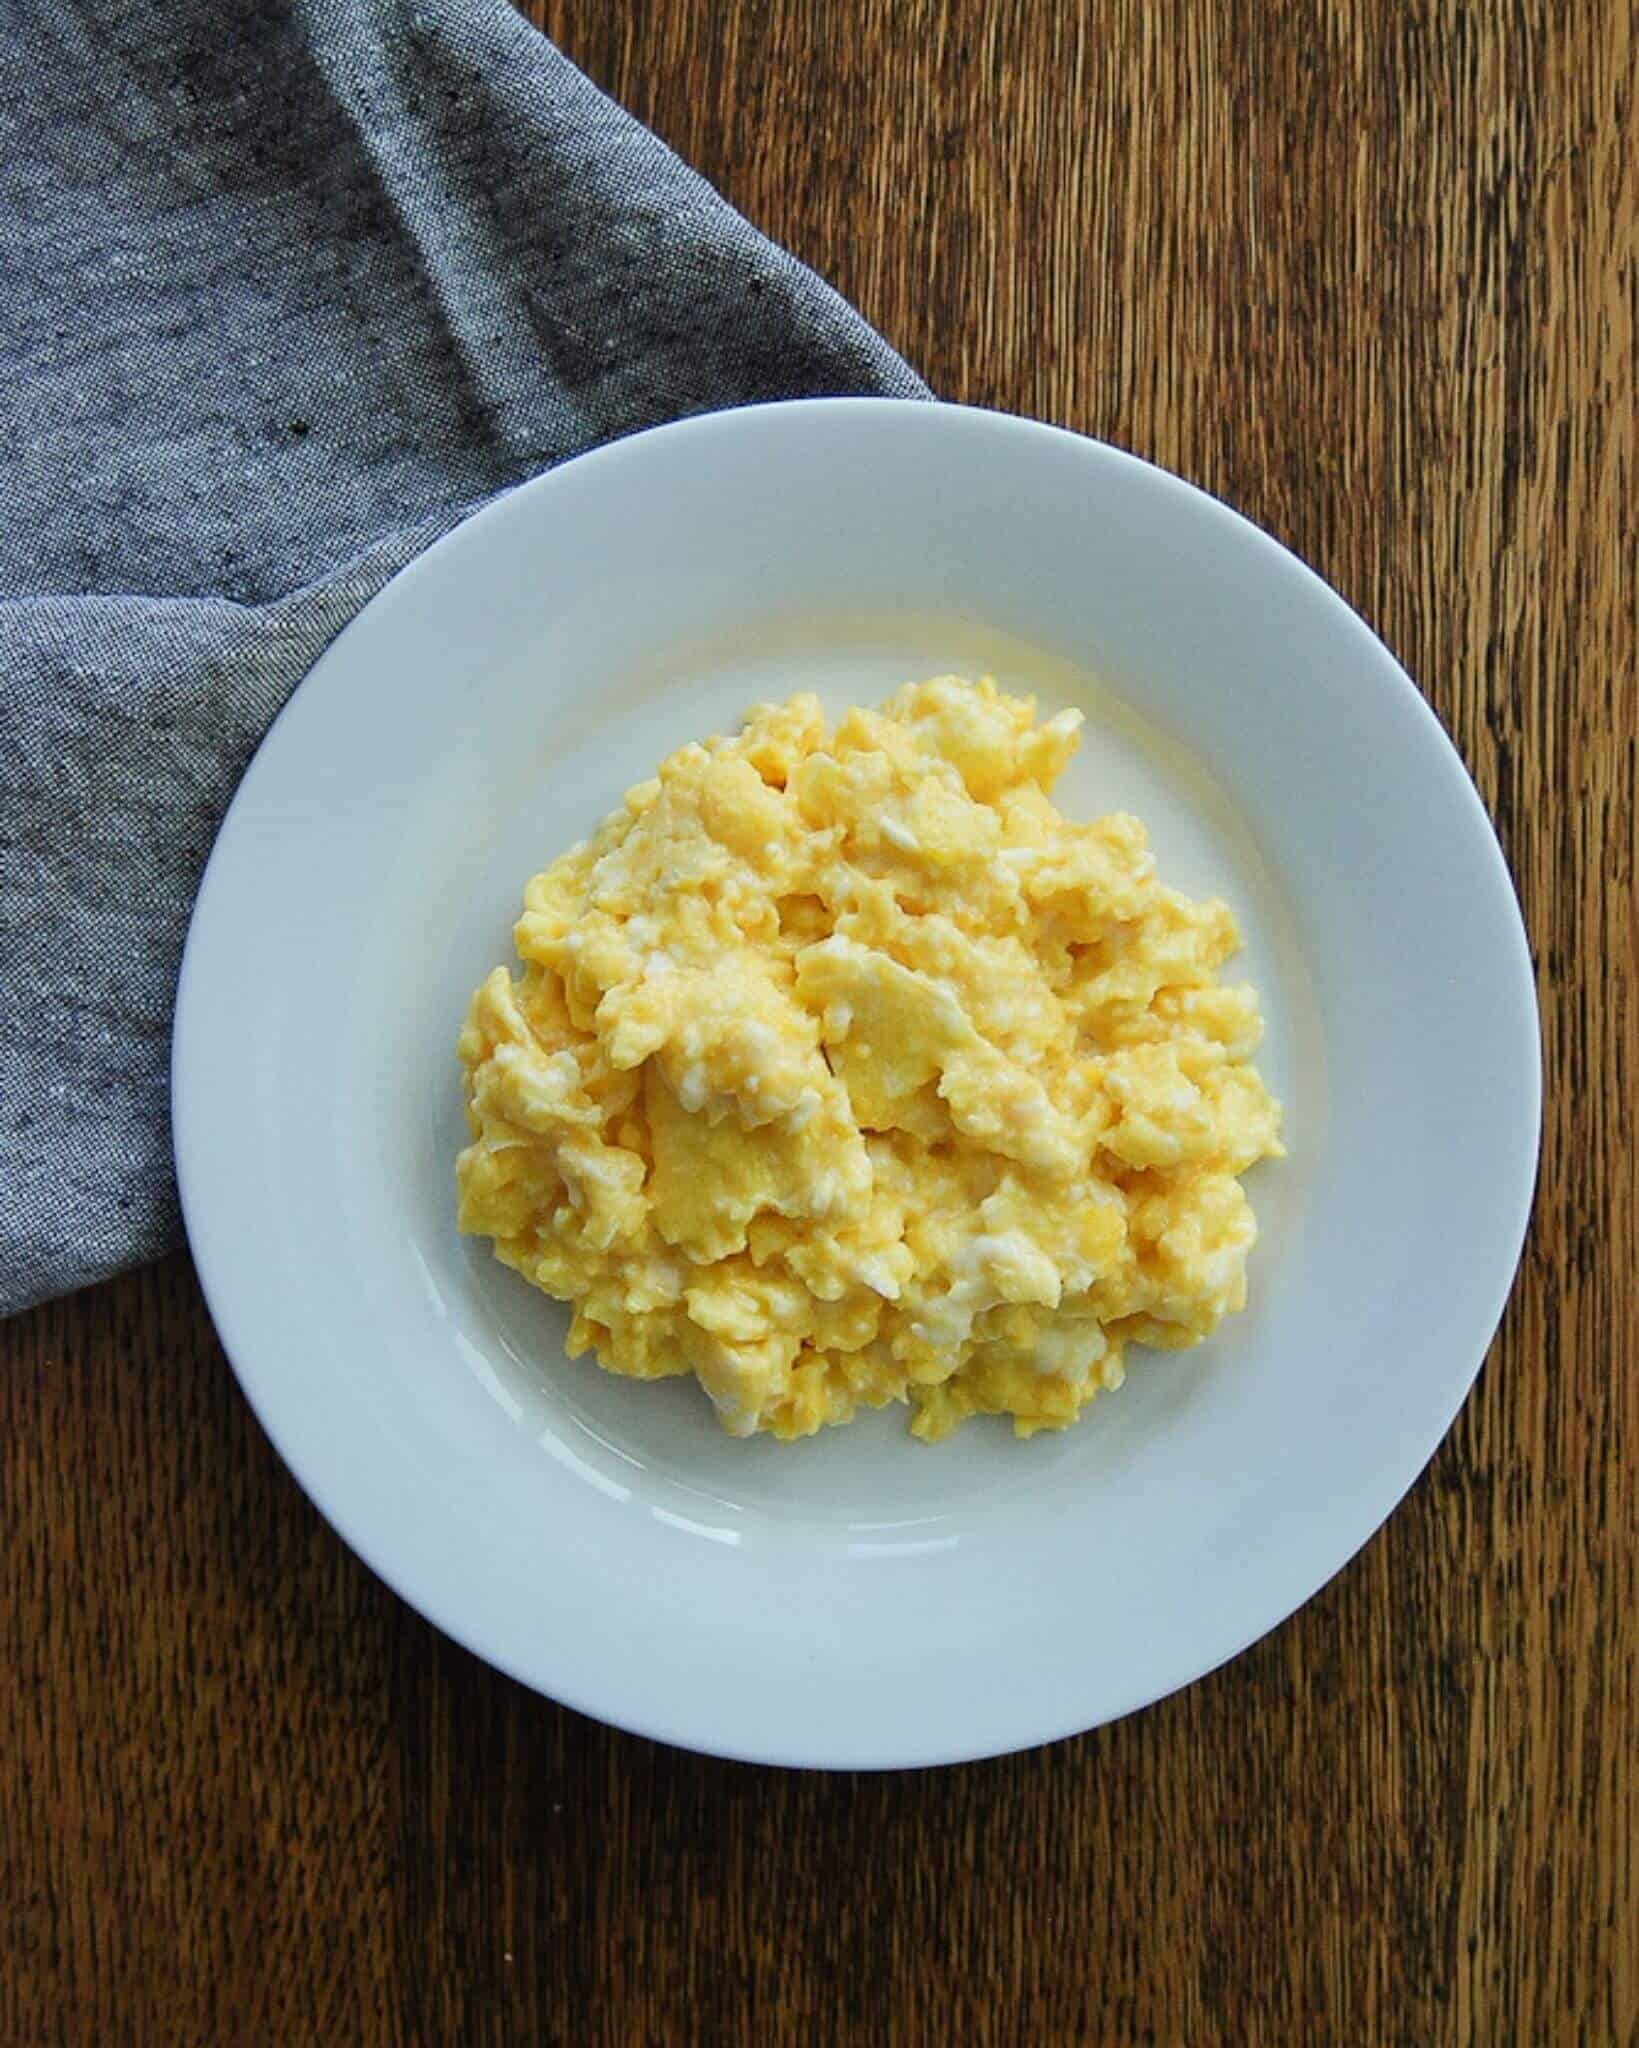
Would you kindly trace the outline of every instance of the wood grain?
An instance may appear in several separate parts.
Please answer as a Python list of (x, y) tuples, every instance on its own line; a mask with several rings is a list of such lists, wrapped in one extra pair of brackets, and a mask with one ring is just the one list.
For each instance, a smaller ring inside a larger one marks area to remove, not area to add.
[(1540, 964), (1548, 1087), (1539, 1211), (1502, 1337), (1459, 1424), (1385, 1532), (1301, 1614), (1226, 1670), (1127, 1723), (1034, 1754), (936, 1774), (813, 1778), (713, 1763), (610, 1732), (532, 1697), (432, 1633), (343, 1550), (284, 1473), (233, 1386), (183, 1258), (0, 1330), (5, 1682), (0, 1709), (0, 2042), (781, 2043), (1635, 2043), (1638, 2039), (1639, 1270), (1633, 1114), (1639, 1010), (1635, 868), (1635, 15), (1626, 0), (1065, 0), (545, 0), (536, 19), (761, 225), (837, 282), (947, 396), (1061, 420), (1155, 457), (1229, 499), (1311, 561), (1386, 636), (1451, 729), (1501, 827)]

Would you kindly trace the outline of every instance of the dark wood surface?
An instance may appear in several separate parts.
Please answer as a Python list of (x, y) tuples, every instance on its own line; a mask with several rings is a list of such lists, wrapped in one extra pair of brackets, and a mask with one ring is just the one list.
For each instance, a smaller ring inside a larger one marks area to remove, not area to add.
[(947, 396), (1032, 413), (1113, 439), (1201, 481), (1292, 545), (1362, 610), (1425, 685), (1500, 822), (1539, 960), (1549, 1089), (1538, 1214), (1504, 1332), (1457, 1427), (1386, 1529), (1307, 1609), (1223, 1672), (1125, 1723), (1033, 1754), (929, 1775), (816, 1777), (704, 1761), (605, 1730), (528, 1694), (436, 1635), (345, 1552), (279, 1465), (233, 1385), (183, 1257), (1, 1329), (0, 2042), (710, 2043), (1631, 2043), (1639, 2038), (1636, 1721), (1639, 1388), (1635, 1152), (1635, 337), (1634, 10), (1622, 0), (1001, 0), (548, 0), (537, 15), (571, 54), (769, 230), (835, 280)]

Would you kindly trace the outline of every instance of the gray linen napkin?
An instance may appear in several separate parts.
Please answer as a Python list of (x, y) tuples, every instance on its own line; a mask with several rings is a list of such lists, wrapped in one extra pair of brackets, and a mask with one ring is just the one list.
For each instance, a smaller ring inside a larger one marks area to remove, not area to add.
[(173, 993), (191, 897), (232, 787), (267, 724), (330, 639), (396, 570), (481, 500), (589, 446), (672, 416), (772, 397), (847, 392), (926, 395), (902, 361), (824, 284), (752, 229), (651, 135), (605, 98), (502, 0), (298, 0), (270, 6), (186, 0), (11, 0), (0, 58), (0, 1313), (98, 1279), (178, 1240), (165, 1079)]

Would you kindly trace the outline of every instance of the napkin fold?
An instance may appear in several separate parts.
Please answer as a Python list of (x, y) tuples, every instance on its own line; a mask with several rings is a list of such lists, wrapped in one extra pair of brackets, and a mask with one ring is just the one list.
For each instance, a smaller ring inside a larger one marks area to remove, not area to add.
[(272, 717), (327, 643), (395, 571), (484, 499), (592, 445), (678, 415), (778, 397), (838, 393), (927, 394), (916, 376), (834, 291), (758, 233), (501, 0), (301, 0), (279, 6), (183, 0), (14, 0), (0, 44), (0, 1112), (0, 1312), (10, 1312), (162, 1252), (180, 1237), (169, 1141), (167, 1069), (173, 995), (189, 909), (213, 836), (238, 776)]

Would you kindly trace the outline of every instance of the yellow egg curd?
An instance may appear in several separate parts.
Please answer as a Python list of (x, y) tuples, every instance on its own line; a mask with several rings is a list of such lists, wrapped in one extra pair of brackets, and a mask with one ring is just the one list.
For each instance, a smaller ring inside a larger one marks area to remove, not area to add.
[(1255, 1223), (1238, 1176), (1280, 1147), (1280, 1111), (1249, 1062), (1262, 1033), (1255, 991), (1216, 980), (1239, 937), (1224, 903), (1191, 901), (1158, 883), (1142, 825), (1124, 813), (1077, 825), (1058, 814), (1047, 793), (1078, 744), (1079, 712), (1036, 723), (1034, 701), (942, 676), (901, 689), (878, 710), (851, 709), (830, 732), (812, 695), (754, 710), (739, 735), (681, 747), (588, 838), (528, 883), (515, 937), (522, 975), (498, 967), (474, 994), (459, 1043), (471, 1140), (457, 1162), (460, 1224), (538, 1288), (574, 1306), (569, 1350), (636, 1379), (695, 1374), (730, 1434), (795, 1438), (890, 1402), (909, 1402), (914, 1435), (937, 1440), (972, 1413), (1009, 1414), (1019, 1435), (1070, 1424), (1099, 1390), (1120, 1386), (1127, 1343), (1185, 1348), (1242, 1305)]

